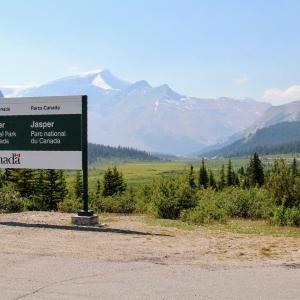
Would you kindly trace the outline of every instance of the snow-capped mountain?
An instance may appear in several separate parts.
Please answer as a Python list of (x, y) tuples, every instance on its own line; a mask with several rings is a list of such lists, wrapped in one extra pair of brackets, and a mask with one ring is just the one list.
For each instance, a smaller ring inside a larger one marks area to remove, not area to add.
[(116, 77), (107, 70), (97, 71), (67, 77), (38, 86), (19, 91), (9, 91), (2, 89), (5, 96), (11, 95), (20, 96), (34, 96), (89, 95), (89, 141), (104, 144), (128, 146), (135, 147), (151, 151), (178, 154), (184, 154), (199, 150), (203, 147), (223, 141), (233, 134), (247, 128), (269, 108), (270, 104), (258, 102), (250, 99), (237, 100), (229, 98), (203, 99), (184, 96), (174, 91), (167, 85), (152, 87), (146, 80), (130, 83)]

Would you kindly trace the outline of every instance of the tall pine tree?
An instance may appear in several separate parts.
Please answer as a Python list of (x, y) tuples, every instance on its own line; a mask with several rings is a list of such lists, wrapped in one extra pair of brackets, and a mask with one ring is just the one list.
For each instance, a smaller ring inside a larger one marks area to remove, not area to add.
[(75, 183), (74, 187), (75, 191), (74, 190), (75, 194), (76, 199), (81, 199), (83, 195), (83, 180), (81, 171), (77, 171), (76, 174), (75, 179)]
[(188, 182), (191, 188), (196, 188), (195, 177), (193, 164), (192, 166), (191, 164), (190, 169), (188, 176)]
[(263, 185), (265, 180), (264, 177), (264, 173), (263, 166), (258, 154), (255, 152), (251, 158), (250, 157), (249, 165), (247, 169), (247, 178), (250, 186), (259, 186), (259, 187)]
[(236, 180), (235, 176), (236, 177), (232, 168), (232, 164), (230, 159), (229, 159), (227, 167), (226, 180), (226, 185), (229, 186), (234, 186), (236, 181)]
[(198, 185), (199, 188), (204, 188), (205, 190), (208, 186), (208, 175), (204, 160), (203, 157), (201, 163), (201, 164), (199, 172)]
[(57, 210), (59, 202), (63, 201), (62, 194), (61, 183), (59, 179), (59, 173), (57, 170), (49, 169), (45, 171), (44, 182), (44, 201), (46, 206), (48, 210)]
[(225, 168), (223, 163), (220, 171), (220, 178), (218, 184), (218, 188), (219, 190), (223, 190), (224, 189), (226, 185), (225, 174)]
[(292, 174), (295, 178), (298, 174), (298, 167), (296, 158), (294, 156), (293, 161), (291, 166)]

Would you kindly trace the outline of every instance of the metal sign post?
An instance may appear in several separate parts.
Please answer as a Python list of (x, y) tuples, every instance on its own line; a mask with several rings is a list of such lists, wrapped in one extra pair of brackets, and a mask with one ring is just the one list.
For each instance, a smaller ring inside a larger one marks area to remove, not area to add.
[(87, 131), (88, 127), (87, 112), (87, 96), (83, 96), (82, 99), (82, 152), (82, 161), (83, 183), (83, 210), (79, 211), (78, 214), (80, 216), (93, 216), (93, 211), (90, 211), (88, 207), (88, 197), (89, 199), (88, 190), (88, 146)]

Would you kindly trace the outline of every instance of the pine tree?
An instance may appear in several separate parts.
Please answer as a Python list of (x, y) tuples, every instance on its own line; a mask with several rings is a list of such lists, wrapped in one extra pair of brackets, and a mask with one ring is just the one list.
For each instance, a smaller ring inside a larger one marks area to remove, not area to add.
[(59, 170), (58, 173), (58, 177), (57, 188), (58, 198), (60, 198), (60, 201), (63, 201), (66, 197), (68, 193), (68, 191), (65, 177), (64, 172), (63, 170)]
[(247, 173), (248, 181), (250, 186), (257, 186), (255, 185), (262, 186), (264, 183), (264, 172), (262, 163), (257, 153), (255, 152), (253, 156), (250, 158), (249, 165), (247, 169)]
[(45, 205), (48, 210), (57, 210), (58, 204), (61, 200), (62, 202), (61, 195), (61, 190), (59, 180), (59, 175), (58, 171), (51, 169), (49, 169), (45, 171), (44, 184), (44, 199)]
[(208, 186), (214, 189), (216, 189), (217, 185), (216, 186), (216, 181), (213, 174), (211, 170), (209, 172), (209, 177)]
[(9, 182), (13, 184), (15, 188), (20, 194), (23, 198), (24, 197), (28, 198), (34, 195), (36, 191), (36, 171), (29, 169), (6, 169), (3, 178), (5, 182)]
[(118, 171), (116, 167), (112, 168), (114, 169), (108, 168), (106, 171), (103, 178), (103, 189), (102, 194), (104, 197), (109, 196), (111, 196), (115, 194), (122, 193), (126, 190), (126, 184), (124, 180), (123, 175), (122, 173)]
[(291, 168), (292, 174), (295, 178), (298, 174), (298, 167), (296, 158), (294, 156), (293, 162)]
[(226, 184), (227, 186), (231, 186), (235, 185), (235, 175), (232, 168), (231, 160), (229, 160), (228, 163), (227, 167), (226, 180)]
[(193, 164), (192, 166), (191, 164), (190, 169), (188, 176), (188, 182), (191, 188), (196, 188), (195, 177)]
[(99, 179), (98, 179), (96, 183), (96, 195), (97, 199), (99, 199), (101, 194), (101, 183)]
[(243, 166), (241, 166), (238, 171), (238, 175), (239, 173), (241, 177), (244, 177), (245, 175), (245, 171)]
[(83, 195), (83, 182), (82, 175), (81, 171), (77, 171), (76, 173), (75, 182), (75, 195), (76, 199), (81, 199)]
[(226, 185), (225, 176), (225, 171), (224, 164), (223, 164), (220, 171), (220, 179), (218, 185), (219, 190), (220, 190), (224, 189)]
[(112, 172), (113, 194), (122, 193), (126, 190), (126, 184), (124, 180), (123, 175), (121, 172), (119, 172), (116, 166), (114, 166)]
[(204, 159), (202, 157), (202, 160), (199, 172), (198, 187), (200, 188), (204, 188), (205, 190), (208, 186), (208, 175), (205, 165)]
[(103, 188), (102, 195), (105, 197), (113, 195), (113, 176), (111, 168), (109, 168), (105, 171), (103, 179)]

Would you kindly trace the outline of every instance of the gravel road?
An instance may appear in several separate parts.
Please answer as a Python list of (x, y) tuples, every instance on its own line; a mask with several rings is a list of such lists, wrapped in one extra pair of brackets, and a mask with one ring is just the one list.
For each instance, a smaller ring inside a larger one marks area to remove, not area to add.
[[(277, 238), (265, 236), (260, 237), (225, 233), (214, 233), (198, 230), (189, 232), (172, 228), (145, 225), (142, 216), (128, 216), (116, 217), (108, 226), (94, 229), (75, 228), (69, 225), (70, 215), (54, 213), (21, 213), (23, 214), (0, 215), (0, 299), (147, 299), (299, 299), (300, 291), (300, 277), (299, 238)], [(261, 246), (274, 249), (266, 256), (260, 251)]]

